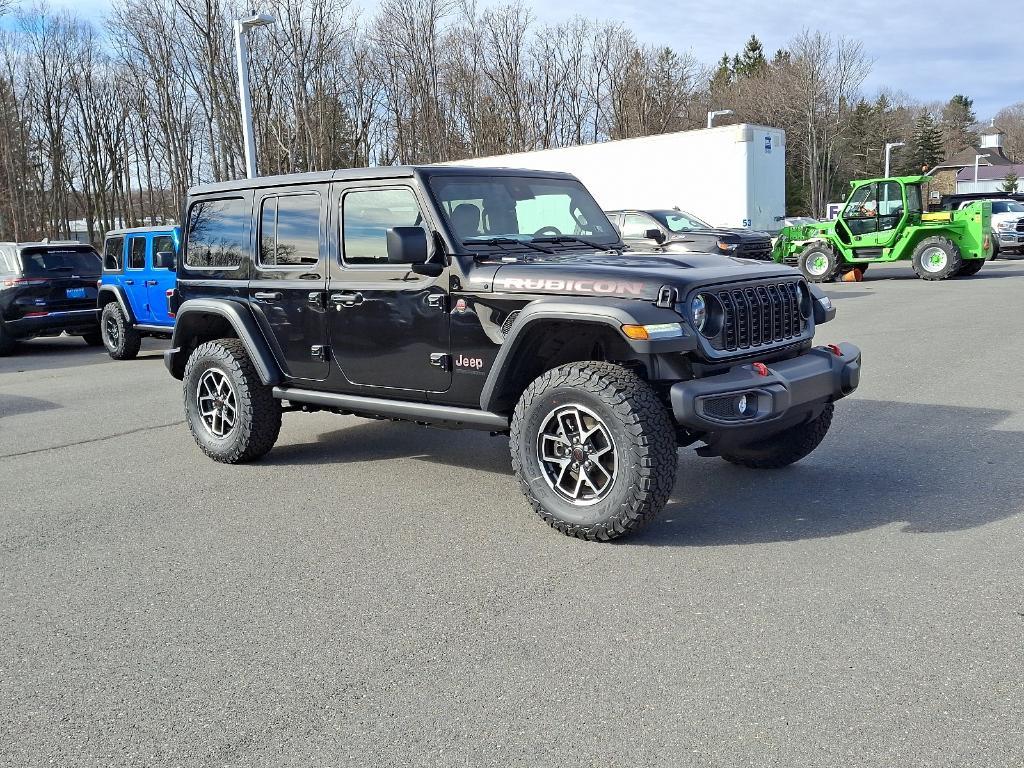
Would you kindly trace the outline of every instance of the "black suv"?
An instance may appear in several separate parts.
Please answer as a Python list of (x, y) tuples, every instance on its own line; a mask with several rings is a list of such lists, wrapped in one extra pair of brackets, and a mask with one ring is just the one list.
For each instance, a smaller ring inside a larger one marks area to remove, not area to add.
[(630, 249), (649, 252), (690, 253), (711, 253), (767, 261), (771, 260), (772, 242), (767, 234), (750, 230), (715, 227), (687, 212), (676, 210), (649, 209), (608, 211), (607, 215), (619, 229), (623, 240)]
[(98, 346), (102, 344), (98, 323), (97, 298), (97, 284), (101, 269), (101, 259), (93, 247), (75, 242), (25, 242), (19, 243), (0, 243), (0, 355), (12, 352), (17, 342), (40, 336), (55, 336), (65, 332), (71, 335), (81, 335), (89, 345)]
[(165, 362), (172, 375), (183, 380), (185, 416), (199, 447), (214, 460), (231, 463), (255, 459), (272, 450), (284, 411), (323, 411), (509, 434), (513, 470), (533, 508), (554, 528), (579, 538), (606, 540), (631, 532), (663, 508), (675, 483), (678, 447), (701, 443), (698, 453), (754, 468), (778, 468), (799, 460), (819, 445), (831, 423), (834, 402), (859, 384), (860, 351), (852, 345), (813, 347), (814, 327), (835, 315), (828, 299), (790, 267), (718, 256), (625, 253), (617, 231), (581, 183), (569, 174), (453, 167), (390, 167), (251, 179), (191, 189), (173, 307), (178, 317)]

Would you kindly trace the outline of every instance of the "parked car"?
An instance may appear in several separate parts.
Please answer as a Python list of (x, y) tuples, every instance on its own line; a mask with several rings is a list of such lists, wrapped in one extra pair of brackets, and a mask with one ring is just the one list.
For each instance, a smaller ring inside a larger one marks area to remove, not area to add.
[(630, 249), (663, 253), (712, 253), (767, 261), (771, 259), (772, 242), (767, 234), (750, 230), (715, 227), (684, 211), (647, 209), (643, 210), (619, 210), (605, 212), (621, 233), (624, 242)]
[(606, 541), (630, 533), (657, 515), (674, 487), (679, 446), (702, 444), (697, 453), (759, 470), (790, 465), (816, 449), (830, 427), (835, 402), (858, 387), (861, 351), (849, 343), (813, 346), (815, 328), (835, 316), (829, 299), (790, 267), (708, 254), (625, 254), (619, 235), (584, 186), (569, 173), (427, 166), (356, 169), (240, 180), (190, 189), (175, 304), (177, 322), (164, 363), (183, 384), (185, 418), (198, 446), (210, 459), (231, 464), (257, 459), (273, 449), (285, 411), (323, 411), (509, 434), (513, 469), (529, 502), (544, 521), (567, 536)]
[(44, 242), (0, 243), (0, 355), (12, 353), (17, 342), (41, 336), (57, 336), (64, 332), (81, 336), (88, 344), (96, 346), (101, 344), (96, 308), (97, 282), (100, 272), (100, 257), (92, 246), (74, 242)]
[[(994, 248), (992, 259), (997, 259), (1001, 251), (1008, 250), (1019, 250), (1024, 248), (1024, 204), (1015, 200), (995, 197), (991, 199), (992, 212), (991, 221), (992, 231), (996, 236), (993, 244)], [(957, 210), (964, 209), (974, 201), (967, 200), (959, 203)]]
[(180, 234), (178, 227), (164, 226), (114, 230), (107, 233), (104, 244), (102, 279), (98, 294), (102, 340), (111, 357), (117, 360), (132, 359), (138, 355), (143, 337), (170, 338), (175, 319), (169, 309), (169, 298), (175, 287), (175, 264)]

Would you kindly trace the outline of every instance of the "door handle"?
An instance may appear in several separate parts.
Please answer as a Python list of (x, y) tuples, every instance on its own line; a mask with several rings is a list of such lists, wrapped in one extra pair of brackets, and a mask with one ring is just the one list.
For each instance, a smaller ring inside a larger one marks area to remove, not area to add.
[(146, 280), (145, 283), (146, 286), (154, 286), (158, 285), (158, 281), (156, 280)]
[(256, 291), (253, 295), (254, 298), (258, 300), (279, 300), (283, 295), (279, 292), (267, 291)]
[(125, 280), (125, 284), (128, 285), (134, 285), (135, 283), (136, 282), (132, 279), (127, 279), (129, 280)]
[(359, 292), (347, 293), (332, 293), (330, 297), (332, 302), (337, 308), (346, 307), (351, 307), (359, 305), (363, 303), (364, 299), (363, 295)]

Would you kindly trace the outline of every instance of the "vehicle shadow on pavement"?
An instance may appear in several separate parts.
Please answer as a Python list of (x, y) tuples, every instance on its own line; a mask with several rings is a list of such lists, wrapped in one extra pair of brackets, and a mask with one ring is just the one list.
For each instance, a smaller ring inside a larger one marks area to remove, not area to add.
[(0, 419), (16, 415), (23, 415), (62, 408), (63, 406), (54, 402), (31, 397), (0, 393)]
[(927, 533), (963, 530), (994, 522), (1024, 511), (1024, 483), (1020, 482), (1024, 445), (1024, 432), (1000, 430), (995, 427), (1013, 414), (1007, 411), (853, 399), (839, 402), (833, 427), (820, 448), (801, 462), (782, 470), (753, 470), (737, 467), (718, 459), (701, 459), (683, 452), (679, 475), (671, 500), (659, 520), (622, 544), (656, 546), (716, 546), (788, 541), (843, 535), (899, 522), (906, 533)]
[[(80, 339), (64, 337), (36, 339), (20, 343), (12, 354), (0, 358), (0, 374), (71, 368), (113, 362), (105, 348), (87, 346)], [(135, 360), (121, 362), (128, 366), (134, 362), (162, 361), (164, 346), (153, 349), (143, 349)]]
[(281, 465), (301, 465), (330, 463), (343, 464), (408, 458), (444, 466), (458, 466), (497, 474), (512, 475), (507, 438), (492, 437), (486, 432), (425, 427), (386, 420), (372, 420), (319, 434), (315, 443), (279, 444), (262, 460), (260, 464)]

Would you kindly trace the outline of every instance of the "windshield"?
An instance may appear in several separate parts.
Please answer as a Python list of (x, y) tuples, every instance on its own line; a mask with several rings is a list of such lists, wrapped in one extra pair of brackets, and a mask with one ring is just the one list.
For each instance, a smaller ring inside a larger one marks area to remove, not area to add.
[(692, 214), (680, 211), (653, 211), (652, 215), (661, 223), (671, 231), (676, 233), (685, 232), (701, 229), (714, 229), (711, 225), (698, 218)]
[(606, 244), (618, 242), (618, 235), (603, 212), (583, 185), (573, 180), (498, 175), (494, 176), (436, 176), (430, 180), (430, 187), (455, 236), (465, 245), (485, 244), (487, 240), (506, 238), (526, 243), (536, 238), (547, 239), (554, 237), (580, 237), (595, 243)]
[(25, 248), (21, 254), (24, 275), (58, 275), (62, 274), (87, 275), (100, 275), (101, 262), (99, 255), (91, 248), (46, 248)]
[(1019, 213), (1024, 212), (1024, 205), (1013, 201), (997, 201), (992, 203), (992, 213)]

